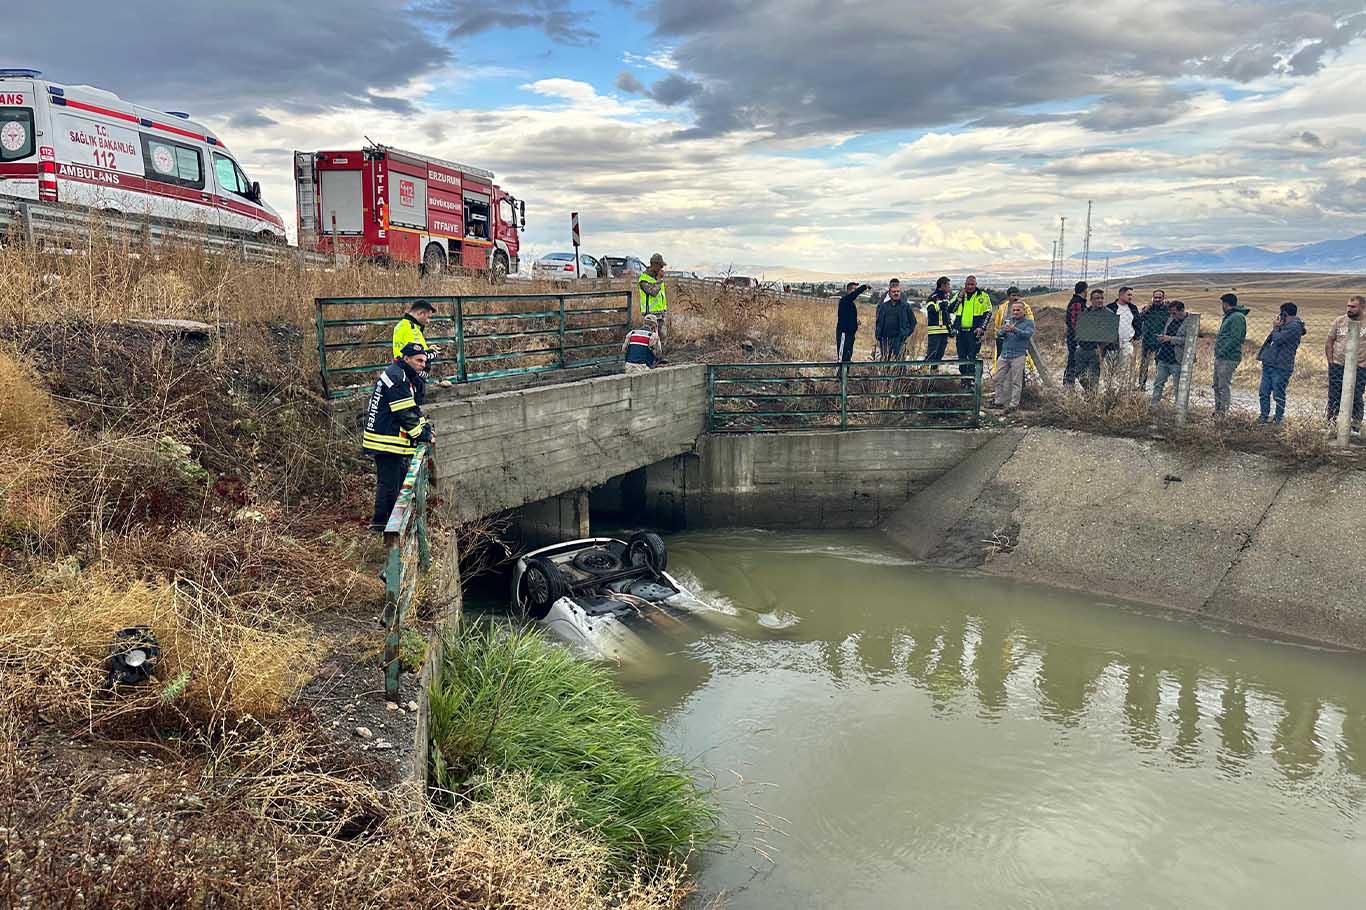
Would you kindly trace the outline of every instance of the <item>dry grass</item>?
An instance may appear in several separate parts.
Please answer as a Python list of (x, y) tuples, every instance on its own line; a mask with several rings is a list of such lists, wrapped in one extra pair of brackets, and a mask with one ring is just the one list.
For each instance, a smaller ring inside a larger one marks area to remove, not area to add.
[[(312, 671), (325, 644), (315, 639), (304, 625), (278, 616), (265, 618), (225, 597), (191, 585), (132, 581), (113, 573), (74, 572), (38, 588), (0, 597), (0, 641), (12, 693), (28, 693), (23, 699), (45, 715), (92, 729), (110, 729), (111, 725), (143, 726), (149, 721), (213, 729), (248, 716), (266, 718), (280, 714)], [(114, 694), (105, 690), (106, 662), (114, 631), (143, 624), (153, 629), (162, 651), (156, 682)]]

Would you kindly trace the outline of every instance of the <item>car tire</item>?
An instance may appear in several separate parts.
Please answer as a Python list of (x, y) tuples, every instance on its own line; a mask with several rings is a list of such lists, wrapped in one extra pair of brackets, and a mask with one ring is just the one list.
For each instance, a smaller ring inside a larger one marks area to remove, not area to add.
[(568, 585), (558, 567), (548, 559), (535, 557), (528, 561), (520, 582), (525, 592), (524, 602), (527, 615), (530, 619), (539, 621), (546, 617), (554, 603), (568, 592)]
[(627, 547), (627, 561), (632, 567), (647, 566), (655, 573), (663, 573), (667, 567), (667, 550), (661, 537), (653, 532), (638, 532), (629, 539)]
[(491, 272), (491, 279), (493, 284), (502, 284), (507, 280), (509, 272), (509, 263), (506, 255), (499, 251), (494, 254)]
[(607, 549), (600, 547), (596, 547), (579, 552), (573, 559), (573, 565), (582, 571), (595, 575), (609, 575), (620, 571), (623, 567), (622, 561)]
[(441, 275), (446, 269), (446, 255), (439, 245), (434, 243), (428, 245), (424, 252), (422, 264), (422, 275), (429, 277), (435, 277)]

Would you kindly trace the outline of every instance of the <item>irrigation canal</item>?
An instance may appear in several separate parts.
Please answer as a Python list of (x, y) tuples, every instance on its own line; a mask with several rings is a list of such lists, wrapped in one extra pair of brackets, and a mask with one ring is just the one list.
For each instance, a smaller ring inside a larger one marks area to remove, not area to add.
[(1366, 874), (1366, 656), (1277, 642), (1200, 624), (1193, 618), (1010, 581), (919, 566), (903, 559), (875, 532), (698, 531), (670, 537), (670, 570), (723, 611), (658, 639), (658, 660), (620, 670), (621, 681), (658, 717), (668, 744), (711, 776), (739, 845), (700, 861), (702, 896), (725, 893), (728, 908), (1047, 907), (1359, 907)]

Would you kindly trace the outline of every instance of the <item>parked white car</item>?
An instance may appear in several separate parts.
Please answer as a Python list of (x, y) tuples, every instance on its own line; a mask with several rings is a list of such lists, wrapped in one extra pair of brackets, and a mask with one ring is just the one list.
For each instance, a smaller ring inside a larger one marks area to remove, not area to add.
[(576, 278), (595, 279), (603, 276), (601, 263), (596, 258), (586, 254), (580, 254), (579, 272), (576, 274), (573, 252), (556, 252), (545, 254), (532, 264), (532, 277), (551, 280), (571, 280)]

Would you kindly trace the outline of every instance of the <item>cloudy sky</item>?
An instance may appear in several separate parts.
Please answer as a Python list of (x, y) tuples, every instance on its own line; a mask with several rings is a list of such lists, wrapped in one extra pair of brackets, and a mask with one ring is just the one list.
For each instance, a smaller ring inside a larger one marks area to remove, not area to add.
[(505, 188), (528, 201), (528, 248), (535, 254), (566, 246), (569, 210), (581, 212), (587, 252), (663, 253), (681, 267), (784, 266), (824, 272), (938, 271), (1037, 260), (1046, 272), (1059, 214), (1068, 216), (1068, 253), (1077, 250), (1088, 198), (1096, 201), (1093, 250), (1241, 243), (1290, 245), (1366, 232), (1366, 0), (953, 0), (501, 0), (322, 0), (155, 3), (68, 0), (58, 18), (31, 5), (7, 19), (8, 45), (23, 52), (0, 64), (36, 66), (57, 82), (95, 84), (145, 104), (189, 111), (214, 127), (292, 225), (291, 149), (359, 148), (364, 138), (490, 168)]

